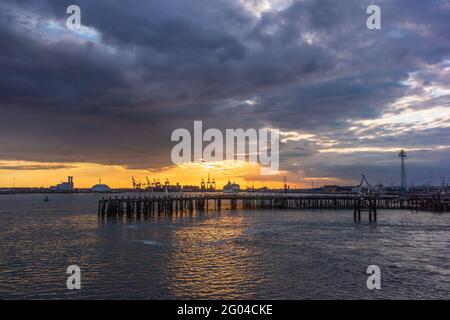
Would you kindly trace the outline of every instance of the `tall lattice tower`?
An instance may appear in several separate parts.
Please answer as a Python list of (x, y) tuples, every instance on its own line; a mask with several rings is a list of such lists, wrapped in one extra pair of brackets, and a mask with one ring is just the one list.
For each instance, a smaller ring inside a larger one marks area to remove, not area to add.
[(406, 157), (406, 152), (403, 150), (401, 150), (398, 156), (400, 157), (401, 161), (401, 187), (405, 190), (407, 186), (406, 177), (405, 160), (407, 156)]

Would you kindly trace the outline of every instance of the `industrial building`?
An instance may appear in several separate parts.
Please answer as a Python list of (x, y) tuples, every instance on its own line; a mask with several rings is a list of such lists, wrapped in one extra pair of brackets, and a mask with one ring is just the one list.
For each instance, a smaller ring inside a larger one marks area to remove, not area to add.
[(73, 176), (69, 176), (67, 182), (63, 182), (55, 186), (51, 186), (50, 189), (50, 191), (59, 192), (73, 192), (74, 190)]
[(111, 188), (108, 185), (99, 183), (99, 184), (94, 185), (90, 190), (90, 191), (95, 192), (111, 192)]

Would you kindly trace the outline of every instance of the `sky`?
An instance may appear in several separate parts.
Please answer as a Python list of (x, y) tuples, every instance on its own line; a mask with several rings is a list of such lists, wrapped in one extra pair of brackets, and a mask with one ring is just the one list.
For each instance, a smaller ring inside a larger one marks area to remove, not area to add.
[[(209, 174), (220, 184), (232, 179), (244, 186), (281, 186), (284, 175), (292, 186), (306, 187), (330, 184), (356, 184), (364, 172), (370, 183), (400, 184), (400, 162), (397, 153), (403, 148), (407, 153), (407, 184), (440, 183), (442, 177), (450, 178), (450, 0), (398, 0), (392, 1), (332, 0), (75, 0), (28, 0), (18, 1), (2, 0), (0, 7), (0, 186), (51, 186), (73, 174), (76, 187), (89, 187), (101, 180), (112, 187), (131, 187), (131, 176), (143, 181), (146, 177), (196, 185)], [(177, 166), (172, 163), (170, 155), (175, 143), (170, 140), (171, 133), (178, 128), (192, 129), (195, 120), (203, 121), (203, 128), (275, 128), (280, 130), (280, 173), (263, 177), (254, 165), (239, 163), (205, 163)], [(381, 30), (369, 30), (366, 26), (367, 8), (371, 3), (381, 7)], [(75, 31), (68, 29), (66, 8), (74, 3), (81, 8), (81, 28)]]

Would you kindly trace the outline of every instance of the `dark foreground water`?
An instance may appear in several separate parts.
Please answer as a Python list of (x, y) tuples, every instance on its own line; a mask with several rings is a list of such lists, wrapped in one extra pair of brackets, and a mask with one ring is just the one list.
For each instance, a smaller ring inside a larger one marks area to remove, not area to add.
[[(129, 222), (98, 221), (96, 211), (99, 195), (51, 195), (48, 203), (43, 201), (44, 195), (0, 195), (0, 298), (7, 299), (67, 299), (132, 299), (312, 299), (357, 299), (410, 298), (421, 299), (450, 298), (450, 214), (402, 211), (379, 211), (377, 224), (370, 224), (365, 216), (361, 223), (354, 223), (351, 211), (227, 211), (182, 217), (165, 217)], [(66, 268), (73, 264), (80, 266), (82, 274), (82, 289), (77, 291), (68, 290)], [(381, 291), (369, 291), (366, 285), (368, 265), (379, 265), (382, 274)]]

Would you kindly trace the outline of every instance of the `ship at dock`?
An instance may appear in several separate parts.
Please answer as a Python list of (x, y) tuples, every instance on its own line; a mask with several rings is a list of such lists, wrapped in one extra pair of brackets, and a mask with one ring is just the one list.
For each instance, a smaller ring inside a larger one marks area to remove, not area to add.
[(223, 187), (223, 193), (239, 193), (240, 189), (240, 185), (233, 182), (232, 184), (231, 181), (227, 181), (229, 182)]

